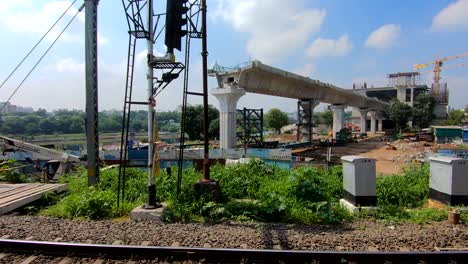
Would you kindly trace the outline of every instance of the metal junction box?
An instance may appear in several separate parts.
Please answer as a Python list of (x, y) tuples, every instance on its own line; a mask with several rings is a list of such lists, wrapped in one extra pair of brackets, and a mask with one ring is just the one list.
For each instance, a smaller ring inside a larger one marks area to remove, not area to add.
[(376, 161), (373, 159), (357, 156), (343, 156), (341, 159), (343, 163), (343, 185), (345, 193), (345, 200), (355, 205), (364, 206), (375, 206), (377, 201), (376, 194)]
[(454, 157), (430, 157), (430, 183), (429, 198), (451, 205), (468, 205), (468, 160)]

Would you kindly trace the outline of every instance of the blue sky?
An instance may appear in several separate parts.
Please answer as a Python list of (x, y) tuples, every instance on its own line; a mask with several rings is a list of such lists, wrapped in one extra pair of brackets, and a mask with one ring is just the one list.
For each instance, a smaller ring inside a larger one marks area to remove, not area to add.
[[(383, 85), (387, 84), (386, 73), (412, 71), (412, 64), (432, 62), (438, 55), (444, 57), (468, 52), (468, 0), (406, 1), (336, 0), (294, 1), (272, 0), (208, 0), (209, 64), (216, 62), (228, 66), (255, 59), (267, 64), (345, 88), (351, 88), (353, 83), (366, 81), (370, 84)], [(85, 109), (84, 70), (84, 13), (80, 15), (12, 100), (13, 104), (49, 109)], [(17, 63), (72, 1), (50, 0), (18, 0), (4, 2), (0, 7), (0, 33), (4, 37), (1, 43), (0, 80), (4, 79)], [(127, 47), (127, 27), (121, 1), (101, 0), (99, 6), (99, 101), (101, 110), (121, 109), (123, 100)], [(468, 103), (468, 66), (444, 71), (442, 75), (451, 90), (450, 105), (455, 108), (461, 108)], [(291, 112), (296, 109), (296, 101), (289, 99), (249, 94), (240, 99), (238, 107), (267, 108), (276, 107)], [(63, 27), (63, 22), (46, 40), (15, 76), (0, 91), (0, 101), (5, 101), (29, 69)], [(158, 110), (172, 110), (182, 103), (181, 80), (176, 80), (157, 98)], [(146, 54), (144, 41), (139, 41), (137, 49), (137, 66), (135, 78), (135, 100), (143, 100), (146, 94), (144, 64)], [(201, 70), (200, 43), (195, 42), (192, 48), (191, 90), (196, 91), (201, 89)], [(429, 67), (422, 75), (422, 81), (430, 85), (432, 73)], [(73, 10), (64, 18), (67, 22), (83, 1), (78, 0)], [(156, 45), (156, 52), (165, 52), (162, 38)], [(165, 1), (155, 1), (159, 12), (163, 12)], [(467, 57), (449, 62), (445, 65), (468, 62)], [(216, 99), (210, 96), (210, 103), (218, 107)], [(210, 80), (210, 89), (216, 88), (216, 81)], [(190, 103), (201, 103), (197, 98), (190, 98)]]

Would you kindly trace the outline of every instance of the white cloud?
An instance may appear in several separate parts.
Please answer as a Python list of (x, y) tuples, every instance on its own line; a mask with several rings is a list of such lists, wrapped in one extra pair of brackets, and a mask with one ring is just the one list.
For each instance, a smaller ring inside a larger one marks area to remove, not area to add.
[(315, 58), (329, 56), (342, 56), (346, 55), (350, 52), (352, 48), (352, 44), (349, 40), (348, 35), (344, 35), (339, 38), (335, 40), (336, 39), (327, 39), (319, 38), (314, 41), (306, 50), (306, 54), (310, 57)]
[(398, 39), (400, 35), (401, 29), (400, 25), (392, 24), (387, 24), (383, 26), (382, 26), (371, 33), (368, 38), (365, 44), (365, 46), (379, 49), (385, 49), (390, 47), (393, 46)]
[(316, 70), (316, 66), (314, 64), (308, 63), (301, 67), (293, 70), (291, 71), (297, 74), (305, 77), (309, 77), (313, 74), (314, 74)]
[(431, 30), (438, 31), (448, 30), (450, 31), (464, 29), (468, 29), (468, 15), (467, 17), (468, 9), (468, 0), (459, 0), (449, 5), (443, 9), (433, 18), (432, 23)]
[[(25, 33), (44, 34), (55, 22), (71, 4), (71, 1), (50, 1), (39, 7), (37, 6), (37, 2), (33, 4), (33, 1), (29, 0), (22, 0), (18, 1), (14, 1), (15, 4), (2, 5), (0, 9), (0, 21), (9, 31), (17, 33)], [(53, 41), (68, 22), (75, 14), (78, 10), (76, 6), (72, 6), (61, 20), (51, 31), (47, 36), (45, 40)], [(79, 31), (71, 25), (63, 34), (59, 40), (70, 43), (84, 43), (84, 38), (83, 27), (80, 27)], [(108, 39), (100, 33), (98, 33), (98, 42), (100, 45), (104, 45), (108, 43)], [(84, 9), (77, 15), (77, 20), (80, 24), (84, 24), (85, 18)]]
[(250, 56), (265, 62), (272, 62), (277, 61), (285, 57), (297, 49), (302, 49), (308, 39), (313, 34), (319, 31), (326, 15), (326, 11), (322, 9), (306, 9), (304, 1), (262, 0), (217, 0), (218, 4), (213, 16), (214, 20), (220, 18), (233, 26), (235, 30), (249, 34), (246, 49)]
[(59, 60), (56, 64), (56, 70), (61, 73), (67, 72), (78, 73), (84, 73), (84, 69), (85, 67), (84, 63), (79, 63), (72, 58), (66, 58)]

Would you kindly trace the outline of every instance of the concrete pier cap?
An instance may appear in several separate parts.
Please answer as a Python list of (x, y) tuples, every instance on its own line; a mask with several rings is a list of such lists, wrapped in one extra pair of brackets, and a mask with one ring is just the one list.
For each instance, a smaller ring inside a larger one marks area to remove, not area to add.
[(236, 147), (236, 118), (237, 102), (246, 92), (244, 89), (227, 85), (222, 88), (217, 88), (212, 90), (211, 94), (216, 97), (220, 104), (220, 149), (231, 149)]

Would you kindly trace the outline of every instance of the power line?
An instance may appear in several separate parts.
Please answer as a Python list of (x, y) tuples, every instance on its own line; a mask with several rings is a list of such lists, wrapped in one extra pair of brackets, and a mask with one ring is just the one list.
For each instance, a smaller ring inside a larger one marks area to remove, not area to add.
[(56, 25), (64, 16), (68, 11), (75, 3), (78, 0), (74, 0), (71, 4), (64, 12), (55, 22), (48, 30), (39, 40), (26, 55), (13, 70), (7, 77), (0, 85), (0, 90), (4, 85), (17, 70), (22, 64), (29, 56), (42, 41), (50, 32)]
[(4, 104), (0, 110), (0, 114), (1, 113), (11, 99), (27, 79), (30, 75), (40, 63), (44, 57), (45, 57), (65, 31), (77, 16), (82, 10), (85, 6), (85, 4), (83, 4), (78, 10), (76, 13), (60, 33), (55, 39), (44, 53), (31, 69), (21, 82), (16, 88), (8, 99)]

